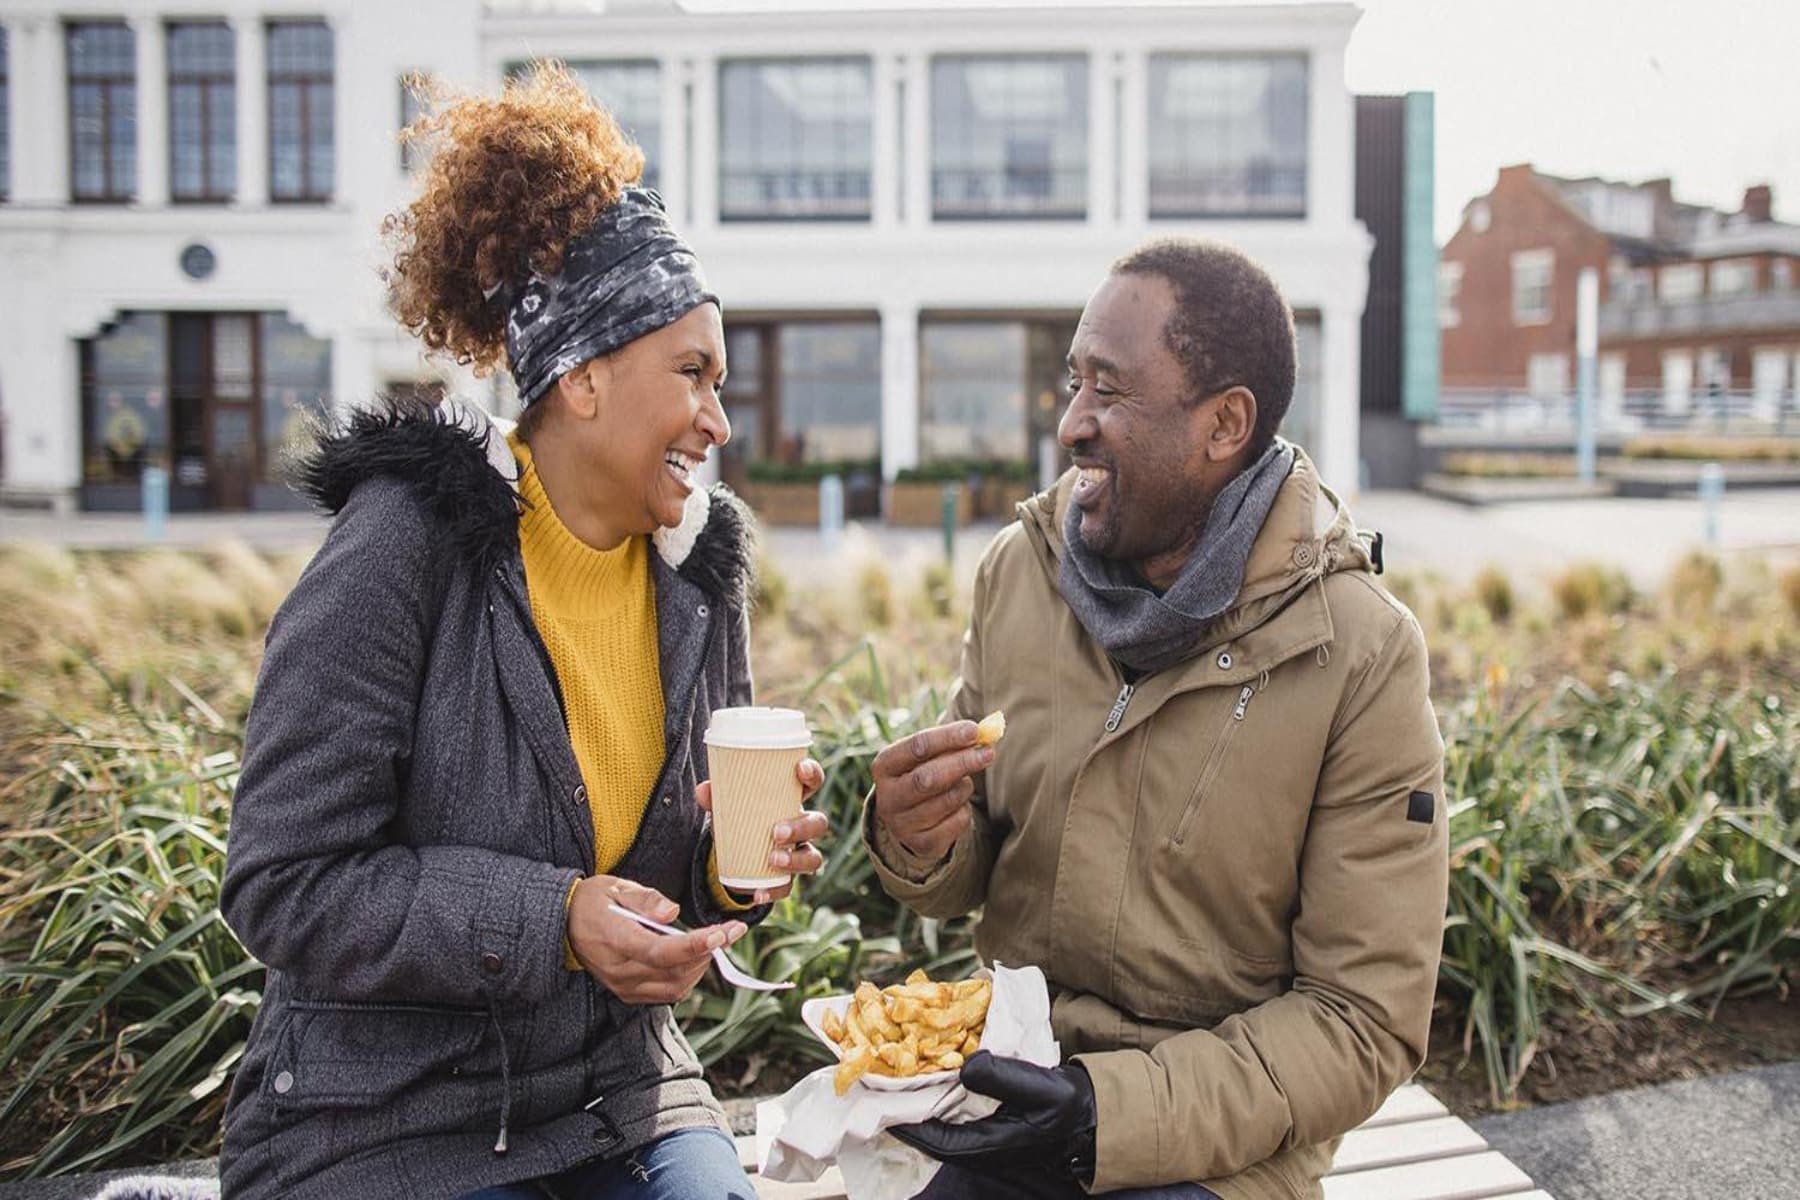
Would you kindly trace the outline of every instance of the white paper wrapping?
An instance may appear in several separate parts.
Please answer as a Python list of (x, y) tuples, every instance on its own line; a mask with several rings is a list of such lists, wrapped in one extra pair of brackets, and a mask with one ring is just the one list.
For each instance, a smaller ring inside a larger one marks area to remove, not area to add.
[[(967, 1091), (953, 1074), (940, 1083), (905, 1091), (879, 1091), (857, 1085), (841, 1098), (834, 1091), (832, 1067), (824, 1067), (800, 1080), (786, 1094), (758, 1105), (756, 1142), (761, 1175), (775, 1181), (815, 1181), (834, 1161), (841, 1169), (849, 1200), (902, 1200), (922, 1190), (940, 1164), (882, 1131), (891, 1126), (939, 1118), (958, 1123), (987, 1116), (999, 1106), (994, 1099)], [(1016, 969), (993, 965), (993, 992), (980, 1049), (1050, 1067), (1060, 1064), (1060, 1049), (1051, 1032), (1049, 998), (1044, 975), (1035, 965)]]

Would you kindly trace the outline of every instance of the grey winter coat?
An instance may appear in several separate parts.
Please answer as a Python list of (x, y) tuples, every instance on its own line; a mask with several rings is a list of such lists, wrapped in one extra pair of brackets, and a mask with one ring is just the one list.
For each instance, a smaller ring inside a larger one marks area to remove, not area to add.
[[(621, 1155), (680, 1128), (725, 1125), (668, 1006), (629, 1006), (562, 961), (566, 891), (594, 862), (592, 821), (550, 660), (532, 621), (517, 533), (516, 467), (500, 427), (472, 405), (433, 410), (364, 412), (322, 443), (303, 469), (303, 488), (337, 519), (272, 623), (248, 721), (220, 905), (229, 924), (269, 970), (266, 991), (226, 1108), (221, 1174), (227, 1197), (456, 1196), (482, 1187), (554, 1173), (586, 1159)], [(706, 771), (701, 738), (711, 709), (751, 701), (744, 606), (751, 558), (748, 518), (727, 490), (695, 491), (682, 527), (658, 533), (652, 557), (665, 714), (665, 763), (634, 843), (615, 871), (677, 899), (688, 922), (723, 920), (707, 884), (711, 831), (692, 794)]]

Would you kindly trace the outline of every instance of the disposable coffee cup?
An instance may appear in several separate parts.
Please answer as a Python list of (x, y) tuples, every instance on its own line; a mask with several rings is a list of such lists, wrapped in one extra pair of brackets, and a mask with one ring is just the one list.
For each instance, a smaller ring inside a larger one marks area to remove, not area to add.
[(788, 884), (792, 874), (775, 872), (768, 860), (774, 846), (773, 827), (780, 821), (797, 819), (802, 811), (802, 789), (796, 769), (813, 741), (802, 713), (794, 709), (750, 706), (714, 710), (705, 738), (712, 790), (713, 831), (720, 883), (746, 892)]

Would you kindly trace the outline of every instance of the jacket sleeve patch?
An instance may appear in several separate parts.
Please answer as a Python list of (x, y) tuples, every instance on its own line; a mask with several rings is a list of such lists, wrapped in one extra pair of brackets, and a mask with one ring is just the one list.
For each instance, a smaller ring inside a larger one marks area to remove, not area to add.
[(1409, 794), (1407, 810), (1407, 820), (1412, 822), (1430, 824), (1433, 820), (1435, 812), (1435, 799), (1432, 793), (1425, 791), (1414, 791)]

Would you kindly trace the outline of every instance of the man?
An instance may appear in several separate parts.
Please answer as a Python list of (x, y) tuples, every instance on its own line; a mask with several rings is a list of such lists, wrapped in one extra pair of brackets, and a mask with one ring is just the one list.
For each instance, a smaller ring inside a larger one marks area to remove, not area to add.
[[(1088, 303), (1069, 352), (1071, 403), (1058, 432), (1076, 467), (997, 537), (982, 561), (948, 722), (885, 748), (877, 758), (863, 832), (885, 890), (923, 915), (944, 918), (984, 908), (975, 941), (983, 960), (1043, 967), (1065, 1064), (1052, 1070), (977, 1053), (963, 1069), (964, 1084), (1004, 1101), (996, 1116), (960, 1126), (931, 1122), (897, 1132), (946, 1162), (923, 1196), (1054, 1196), (1154, 1188), (1154, 1195), (1252, 1200), (1318, 1196), (1340, 1135), (1366, 1119), (1424, 1059), (1448, 884), (1441, 741), (1429, 700), (1426, 649), (1416, 620), (1374, 582), (1372, 553), (1302, 451), (1276, 437), (1296, 379), (1292, 315), (1268, 274), (1240, 253), (1212, 243), (1163, 239), (1120, 259)], [(1003, 709), (1008, 736), (994, 748), (976, 746), (974, 717)]]

